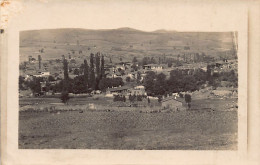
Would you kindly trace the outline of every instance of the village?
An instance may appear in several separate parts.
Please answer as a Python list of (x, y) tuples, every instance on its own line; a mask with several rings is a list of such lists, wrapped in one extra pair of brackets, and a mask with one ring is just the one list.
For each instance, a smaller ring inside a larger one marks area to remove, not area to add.
[[(183, 56), (183, 59), (179, 56), (175, 59), (164, 59), (166, 62), (164, 63), (162, 58), (157, 59), (144, 57), (143, 59), (137, 59), (135, 56), (132, 61), (122, 61), (121, 58), (119, 62), (113, 63), (111, 58), (105, 59), (103, 65), (104, 75), (105, 81), (99, 81), (95, 88), (84, 87), (88, 89), (86, 90), (78, 88), (77, 90), (69, 90), (69, 97), (77, 98), (84, 97), (90, 99), (99, 99), (99, 101), (110, 99), (111, 101), (107, 104), (113, 107), (147, 107), (150, 111), (166, 109), (171, 110), (180, 110), (187, 109), (188, 104), (190, 108), (190, 101), (185, 98), (185, 94), (193, 99), (224, 98), (237, 98), (237, 91), (232, 83), (228, 81), (220, 81), (218, 85), (218, 89), (213, 90), (208, 81), (206, 81), (196, 89), (188, 89), (169, 92), (169, 89), (162, 89), (166, 92), (160, 94), (156, 94), (148, 90), (148, 85), (145, 81), (149, 72), (152, 73), (165, 75), (165, 79), (170, 79), (172, 71), (176, 70), (181, 73), (187, 75), (194, 75), (200, 72), (205, 74), (210, 72), (210, 75), (233, 71), (237, 74), (237, 61), (224, 59), (220, 60), (213, 60), (210, 64), (205, 62), (196, 60), (196, 57), (200, 59), (199, 54), (191, 54), (188, 56)], [(63, 54), (60, 59), (52, 60), (43, 60), (39, 54), (37, 60), (31, 56), (28, 56), (28, 61), (24, 62), (20, 67), (20, 77), (19, 88), (20, 98), (33, 98), (38, 97), (43, 98), (60, 97), (62, 90), (62, 86), (64, 75), (63, 60), (68, 61), (68, 75), (70, 79), (76, 79), (84, 74), (84, 66), (80, 62), (80, 58), (74, 58), (70, 55), (66, 58)], [(28, 87), (28, 82), (33, 82), (35, 78), (41, 80), (38, 83), (38, 87)], [(105, 84), (103, 83), (108, 81), (115, 82), (111, 80), (116, 80), (115, 83)], [(101, 52), (97, 52), (95, 58), (101, 56)], [(93, 107), (93, 103), (89, 103), (89, 107)], [(96, 103), (95, 108), (97, 107), (99, 103)], [(81, 85), (83, 84), (76, 84), (76, 86)], [(77, 83), (85, 83), (80, 81)], [(75, 88), (72, 84), (71, 88)], [(235, 103), (232, 107), (236, 106)], [(101, 109), (105, 107), (100, 107)]]
[(238, 76), (238, 61), (233, 32), (215, 33), (208, 32), (204, 33), (187, 32), (183, 33), (175, 32), (145, 32), (128, 28), (121, 28), (117, 29), (99, 30), (75, 29), (51, 29), (21, 32), (20, 45), (19, 86), (19, 149), (56, 149), (60, 148), (67, 149), (154, 149), (158, 150), (165, 149), (237, 149)]

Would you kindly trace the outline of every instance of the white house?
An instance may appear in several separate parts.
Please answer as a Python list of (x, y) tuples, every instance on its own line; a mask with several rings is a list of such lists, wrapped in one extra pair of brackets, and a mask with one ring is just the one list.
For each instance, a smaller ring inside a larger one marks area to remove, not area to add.
[(46, 77), (50, 76), (50, 72), (38, 72), (38, 74), (37, 75), (33, 75), (33, 76), (38, 77)]

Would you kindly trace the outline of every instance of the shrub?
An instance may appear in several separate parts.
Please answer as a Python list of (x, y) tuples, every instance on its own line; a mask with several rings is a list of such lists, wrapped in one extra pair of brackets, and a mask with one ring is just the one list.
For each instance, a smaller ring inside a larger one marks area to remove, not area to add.
[(125, 96), (115, 95), (113, 99), (114, 102), (118, 101), (122, 101), (125, 102), (126, 100)]
[(63, 91), (61, 94), (61, 98), (60, 98), (63, 103), (67, 103), (70, 98), (69, 97), (69, 93), (67, 91)]

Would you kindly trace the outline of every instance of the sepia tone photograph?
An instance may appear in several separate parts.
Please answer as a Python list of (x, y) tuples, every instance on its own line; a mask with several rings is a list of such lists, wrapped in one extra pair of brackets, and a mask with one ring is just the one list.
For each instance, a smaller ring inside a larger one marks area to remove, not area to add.
[(256, 128), (260, 112), (256, 106), (259, 102), (257, 77), (259, 46), (258, 38), (259, 3), (247, 2), (242, 0), (225, 2), (193, 0), (136, 1), (122, 0), (95, 1), (83, 0), (76, 1), (66, 0), (38, 0), (20, 1), (4, 0), (0, 3), (1, 31), (0, 38), (1, 82), (1, 164), (8, 164), (209, 164), (245, 164), (256, 165), (259, 160), (259, 132)]
[(238, 33), (234, 31), (208, 32), (201, 31), (187, 32), (172, 30), (167, 30), (163, 27), (153, 31), (146, 31), (128, 27), (121, 27), (113, 29), (94, 29), (72, 28), (26, 30), (19, 32), (19, 112), (18, 141), (19, 149), (91, 149), (126, 150), (237, 150), (238, 142), (238, 37)]

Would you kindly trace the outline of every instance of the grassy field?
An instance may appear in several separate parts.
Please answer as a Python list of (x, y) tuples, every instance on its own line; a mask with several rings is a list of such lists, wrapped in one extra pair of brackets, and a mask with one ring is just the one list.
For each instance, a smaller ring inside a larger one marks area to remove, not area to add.
[(45, 112), (34, 111), (26, 111), (20, 112), (19, 119), (19, 149), (60, 149), (114, 149), (123, 150), (127, 149), (136, 150), (200, 150), (232, 150), (237, 149), (237, 111), (185, 111), (166, 113), (141, 113), (138, 111), (115, 111), (111, 112), (99, 111), (85, 111), (82, 112), (78, 111)]

